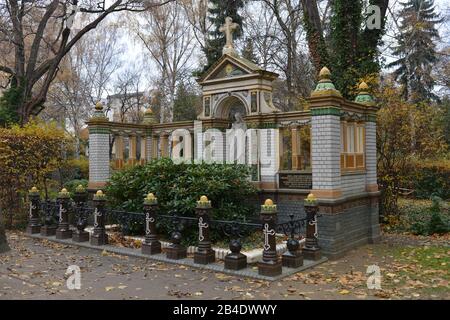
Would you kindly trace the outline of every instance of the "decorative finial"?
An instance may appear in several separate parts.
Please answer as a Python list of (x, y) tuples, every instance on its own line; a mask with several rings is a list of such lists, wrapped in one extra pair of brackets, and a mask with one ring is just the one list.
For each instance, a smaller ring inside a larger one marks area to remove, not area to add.
[(322, 80), (322, 79), (329, 80), (331, 77), (331, 73), (329, 69), (326, 66), (322, 68), (319, 74), (319, 79)]
[(144, 200), (144, 204), (153, 205), (153, 204), (157, 204), (157, 199), (154, 195), (153, 193), (148, 193), (145, 199)]
[(197, 207), (206, 208), (210, 208), (211, 206), (211, 202), (206, 195), (202, 195), (199, 201), (197, 201)]
[(94, 196), (93, 199), (96, 200), (104, 200), (106, 196), (103, 192), (102, 190), (98, 190)]
[(277, 206), (272, 202), (274, 201), (270, 199), (266, 199), (264, 203), (265, 204), (261, 206), (261, 212), (264, 213), (276, 213), (277, 209)]
[(58, 193), (58, 197), (61, 198), (67, 198), (69, 197), (69, 193), (67, 189), (66, 188), (62, 188), (60, 192)]
[(365, 90), (363, 91), (367, 91), (369, 88), (369, 87), (365, 81), (362, 81), (359, 86), (359, 90), (361, 91)]
[(156, 121), (155, 116), (151, 107), (150, 106), (145, 110), (144, 115), (144, 123), (148, 123), (148, 124), (152, 123), (156, 123)]
[(326, 67), (323, 67), (319, 73), (319, 82), (316, 87), (314, 91), (312, 92), (311, 96), (317, 96), (330, 95), (335, 96), (342, 97), (341, 93), (337, 90), (331, 80), (331, 74), (330, 70)]
[(305, 205), (315, 205), (317, 203), (317, 199), (313, 193), (310, 193), (305, 200)]
[(85, 191), (85, 190), (84, 186), (80, 184), (80, 185), (77, 186), (75, 190), (75, 192), (80, 193), (84, 193)]
[(98, 101), (95, 106), (95, 110), (91, 119), (92, 120), (96, 122), (104, 122), (108, 121), (108, 119), (105, 115), (104, 111), (103, 110), (103, 104), (100, 102), (102, 101)]
[(369, 92), (369, 88), (368, 84), (364, 81), (363, 81), (358, 85), (359, 92), (355, 99), (355, 102), (369, 106), (374, 106), (375, 104), (375, 102), (372, 96)]
[(29, 193), (34, 194), (35, 194), (39, 193), (39, 189), (38, 191), (37, 187), (33, 186), (29, 191)]
[(237, 55), (233, 42), (233, 32), (240, 26), (236, 23), (233, 23), (233, 21), (231, 17), (226, 17), (225, 20), (225, 24), (221, 27), (220, 27), (219, 31), (225, 34), (226, 39), (226, 43), (223, 49), (223, 54)]

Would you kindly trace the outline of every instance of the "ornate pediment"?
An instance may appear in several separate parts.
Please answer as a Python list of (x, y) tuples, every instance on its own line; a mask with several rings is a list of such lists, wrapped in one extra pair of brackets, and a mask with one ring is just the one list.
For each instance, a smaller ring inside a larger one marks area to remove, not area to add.
[(225, 54), (212, 66), (203, 75), (199, 80), (200, 84), (201, 83), (212, 80), (220, 79), (224, 79), (247, 75), (253, 74), (257, 74), (263, 70), (260, 67), (250, 61), (235, 55), (231, 55)]

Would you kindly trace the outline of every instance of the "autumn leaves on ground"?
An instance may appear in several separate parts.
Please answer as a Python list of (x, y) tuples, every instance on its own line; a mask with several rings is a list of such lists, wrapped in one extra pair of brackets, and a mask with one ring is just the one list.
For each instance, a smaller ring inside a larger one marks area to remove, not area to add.
[[(450, 277), (450, 240), (448, 236), (439, 238), (385, 235), (381, 244), (367, 245), (351, 251), (342, 259), (327, 262), (313, 269), (273, 282), (261, 281), (237, 277), (175, 265), (159, 263), (149, 260), (132, 258), (81, 248), (57, 244), (28, 238), (21, 233), (9, 233), (8, 237), (12, 250), (0, 256), (0, 299), (210, 299), (424, 299), (450, 299), (449, 281)], [(66, 283), (66, 270), (69, 265), (78, 265), (81, 269), (81, 290), (68, 290)], [(366, 273), (368, 265), (378, 265), (381, 271), (381, 290), (368, 290), (367, 285), (368, 274)]]

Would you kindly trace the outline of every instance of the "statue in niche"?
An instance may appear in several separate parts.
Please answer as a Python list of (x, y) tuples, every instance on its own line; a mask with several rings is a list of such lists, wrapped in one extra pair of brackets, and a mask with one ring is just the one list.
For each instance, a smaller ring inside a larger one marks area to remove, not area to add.
[(234, 115), (234, 121), (232, 124), (232, 129), (241, 129), (245, 131), (247, 130), (247, 127), (244, 120), (241, 112), (235, 112)]

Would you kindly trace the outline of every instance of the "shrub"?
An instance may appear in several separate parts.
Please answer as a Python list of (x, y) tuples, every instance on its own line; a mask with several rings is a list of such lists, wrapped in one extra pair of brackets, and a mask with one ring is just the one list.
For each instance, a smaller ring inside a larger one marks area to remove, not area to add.
[(77, 186), (81, 185), (86, 188), (87, 188), (88, 184), (88, 180), (84, 179), (73, 179), (75, 180), (71, 180), (65, 183), (64, 186), (70, 193), (74, 193)]
[(450, 159), (441, 159), (443, 160), (429, 161), (423, 161), (415, 163), (413, 172), (415, 173), (410, 177), (412, 185), (411, 187), (415, 190), (415, 195), (417, 198), (426, 199), (433, 195), (447, 200), (450, 199)]
[[(190, 164), (184, 163), (175, 165), (171, 159), (159, 159), (145, 165), (128, 168), (113, 174), (106, 190), (111, 207), (138, 212), (142, 210), (144, 196), (151, 191), (158, 197), (161, 212), (168, 214), (176, 213), (181, 216), (195, 216), (196, 201), (203, 195), (207, 195), (213, 206), (212, 215), (213, 219), (232, 220), (239, 218), (244, 219), (254, 214), (255, 209), (249, 202), (249, 198), (256, 197), (256, 189), (251, 183), (248, 178), (250, 171), (248, 167), (244, 165), (216, 164)], [(191, 234), (186, 231), (186, 235)], [(213, 233), (213, 237), (218, 236)]]
[(444, 234), (450, 231), (450, 221), (448, 204), (442, 202), (440, 198), (436, 197), (433, 197), (432, 201), (426, 200), (403, 200), (399, 201), (399, 209), (400, 215), (396, 216), (389, 216), (385, 218), (388, 223), (385, 229), (400, 232), (406, 232), (418, 235)]
[(46, 124), (34, 121), (31, 121), (22, 127), (16, 125), (9, 128), (4, 128), (0, 129), (0, 209), (3, 209), (3, 213), (8, 217), (7, 226), (12, 226), (15, 214), (18, 218), (18, 213), (22, 211), (27, 192), (32, 185), (36, 185), (39, 189), (44, 183), (46, 175), (59, 167), (63, 159), (63, 153), (67, 148), (68, 141), (65, 132), (53, 123)]

